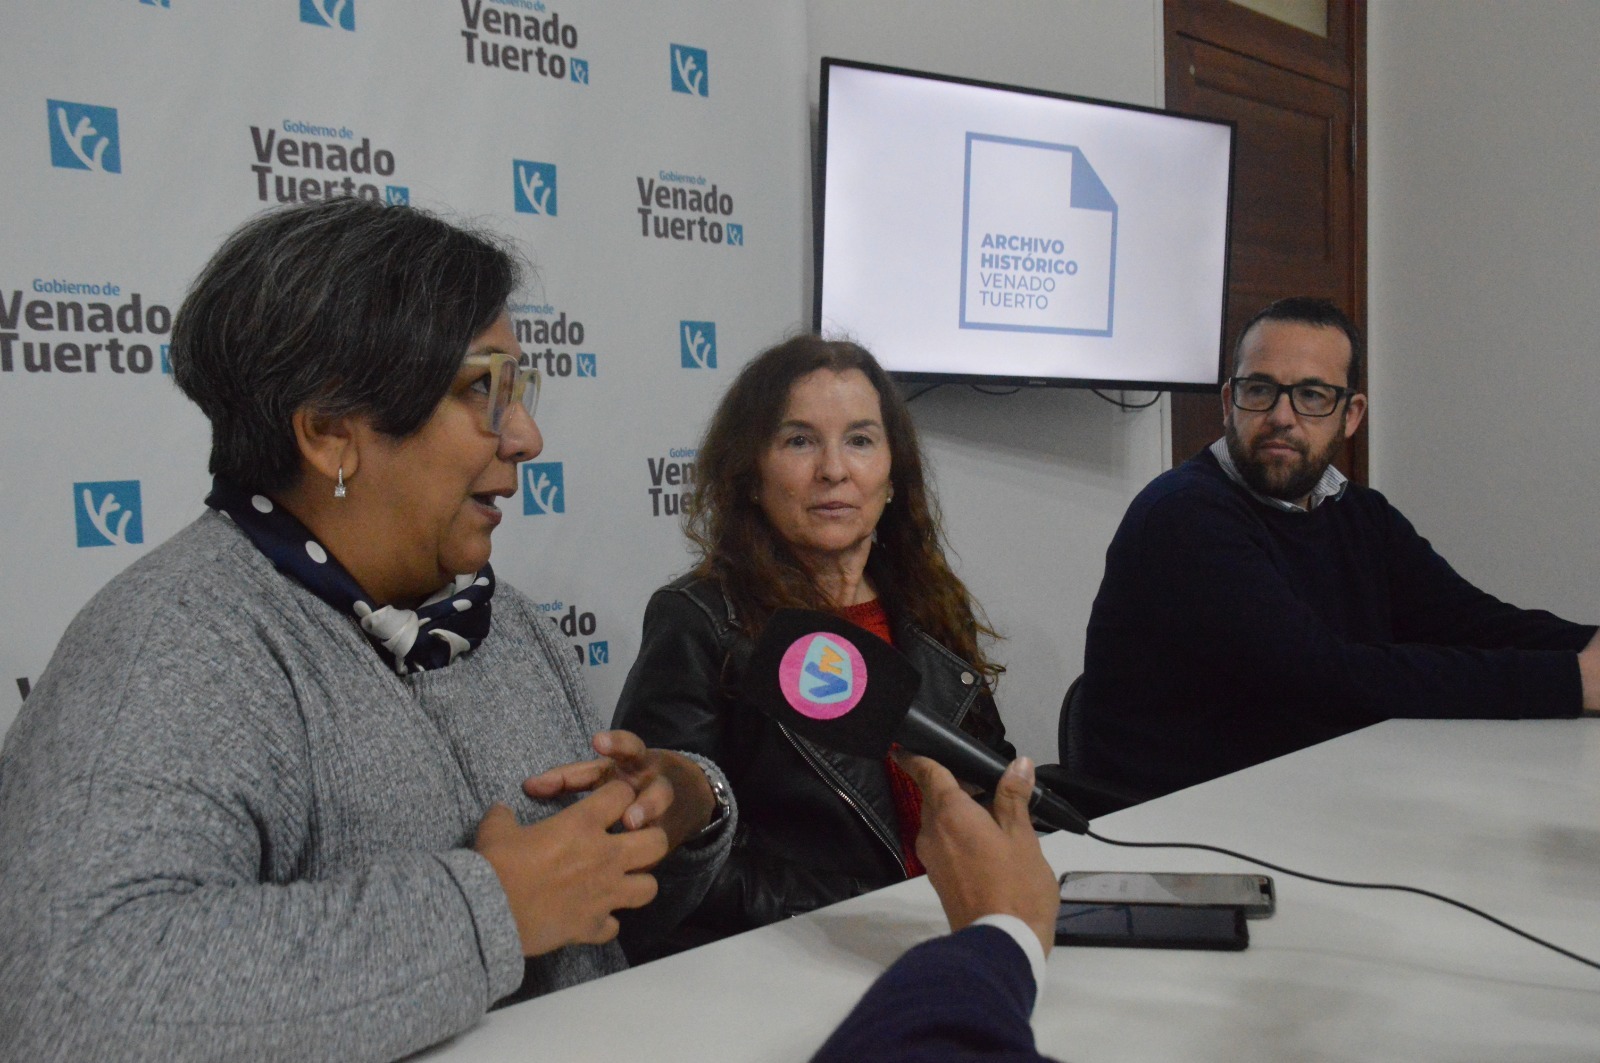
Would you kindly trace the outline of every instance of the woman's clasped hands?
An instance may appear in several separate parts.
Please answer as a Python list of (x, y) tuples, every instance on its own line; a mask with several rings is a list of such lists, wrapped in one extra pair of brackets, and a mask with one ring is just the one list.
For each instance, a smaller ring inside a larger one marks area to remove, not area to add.
[(586, 795), (563, 810), (535, 824), (522, 826), (510, 808), (497, 802), (479, 823), (473, 848), (491, 864), (506, 894), (526, 956), (540, 955), (570, 944), (601, 944), (618, 935), (617, 910), (642, 907), (656, 897), (657, 883), (650, 870), (676, 846), (708, 825), (714, 808), (713, 794), (702, 768), (681, 754), (649, 748), (632, 732), (618, 730), (598, 733), (592, 741), (596, 759), (562, 765), (525, 780), (522, 788), (531, 799), (550, 799), (577, 792)]

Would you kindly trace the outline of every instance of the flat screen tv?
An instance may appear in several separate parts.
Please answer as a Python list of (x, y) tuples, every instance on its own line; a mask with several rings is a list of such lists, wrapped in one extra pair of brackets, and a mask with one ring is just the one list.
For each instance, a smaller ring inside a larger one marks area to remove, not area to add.
[(900, 379), (1198, 391), (1218, 387), (1222, 367), (1234, 125), (1118, 103), (826, 58), (821, 71), (821, 126), (814, 324), (821, 333), (855, 338)]

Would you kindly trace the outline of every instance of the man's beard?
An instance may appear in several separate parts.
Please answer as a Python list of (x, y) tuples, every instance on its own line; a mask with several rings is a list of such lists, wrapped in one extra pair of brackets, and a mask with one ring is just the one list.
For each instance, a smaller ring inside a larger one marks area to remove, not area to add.
[(1233, 417), (1228, 417), (1225, 426), (1225, 440), (1231, 457), (1245, 483), (1258, 494), (1295, 504), (1310, 494), (1347, 440), (1342, 416), (1338, 431), (1319, 453), (1309, 454), (1299, 442), (1282, 433), (1264, 433), (1256, 439), (1257, 445), (1272, 440), (1279, 440), (1298, 450), (1299, 460), (1291, 464), (1262, 462), (1246, 451), (1245, 446), (1237, 431)]

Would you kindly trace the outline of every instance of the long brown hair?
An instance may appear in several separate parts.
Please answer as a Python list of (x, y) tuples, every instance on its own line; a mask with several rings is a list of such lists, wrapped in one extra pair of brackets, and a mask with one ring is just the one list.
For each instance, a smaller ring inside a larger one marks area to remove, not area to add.
[(794, 383), (816, 370), (862, 371), (877, 392), (891, 457), (892, 502), (882, 512), (867, 570), (886, 612), (897, 620), (911, 622), (992, 679), (1004, 670), (986, 659), (978, 636), (996, 637), (946, 560), (937, 502), (928, 491), (914, 425), (903, 399), (873, 355), (855, 343), (801, 334), (763, 352), (745, 366), (718, 405), (696, 455), (695, 486), (687, 507), (685, 529), (701, 556), (696, 572), (718, 581), (747, 631), (756, 635), (774, 610), (789, 607), (834, 611), (817, 582), (773, 529), (755, 498), (761, 485), (760, 460), (782, 421)]

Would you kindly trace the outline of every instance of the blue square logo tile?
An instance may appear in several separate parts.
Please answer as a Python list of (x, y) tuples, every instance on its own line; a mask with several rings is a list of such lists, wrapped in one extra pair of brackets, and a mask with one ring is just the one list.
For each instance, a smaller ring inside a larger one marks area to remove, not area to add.
[(143, 543), (141, 490), (139, 481), (80, 482), (72, 484), (78, 548), (138, 544)]
[(565, 512), (564, 479), (563, 462), (529, 462), (522, 464), (523, 511), (525, 515), (561, 514)]
[(556, 216), (558, 212), (557, 189), (557, 169), (554, 164), (513, 159), (514, 183), (514, 205), (517, 212), (538, 215)]
[(708, 57), (705, 49), (676, 44), (671, 44), (670, 49), (671, 71), (671, 87), (674, 92), (706, 97), (709, 93)]
[(716, 351), (716, 327), (713, 322), (699, 321), (680, 321), (680, 351), (682, 367), (690, 369), (715, 369), (717, 364)]
[(47, 100), (52, 166), (62, 168), (111, 173), (121, 173), (118, 114), (115, 108), (56, 100)]
[(331, 28), (337, 28), (353, 32), (355, 28), (354, 0), (300, 0), (300, 21), (307, 24)]

